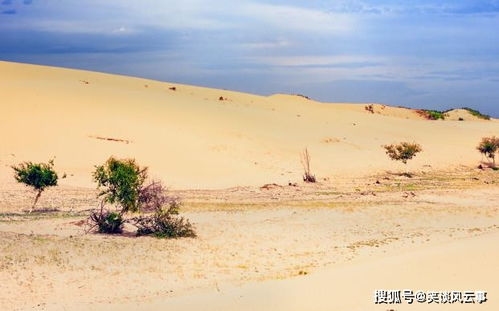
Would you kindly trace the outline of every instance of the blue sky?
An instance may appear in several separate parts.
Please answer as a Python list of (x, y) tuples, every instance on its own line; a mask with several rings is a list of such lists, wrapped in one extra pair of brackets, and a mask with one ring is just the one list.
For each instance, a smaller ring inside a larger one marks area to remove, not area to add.
[(499, 0), (479, 1), (450, 0), (442, 1), (416, 0), (412, 1), (382, 0), (369, 1), (351, 0), (334, 1), (230, 0), (179, 0), (175, 1), (85, 0), (0, 0), (0, 59), (130, 75), (168, 81), (243, 91), (265, 95), (275, 93), (300, 93), (322, 101), (382, 102), (386, 104), (435, 109), (469, 106), (499, 117)]

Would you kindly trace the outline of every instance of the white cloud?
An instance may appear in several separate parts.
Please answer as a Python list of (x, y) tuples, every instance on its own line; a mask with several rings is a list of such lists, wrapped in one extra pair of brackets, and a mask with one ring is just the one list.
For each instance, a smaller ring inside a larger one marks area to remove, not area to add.
[(269, 65), (273, 66), (292, 67), (317, 66), (325, 66), (344, 65), (358, 63), (377, 63), (384, 62), (386, 58), (372, 56), (350, 55), (323, 55), (319, 56), (303, 55), (301, 56), (284, 56), (262, 57), (252, 57), (247, 59), (247, 61), (255, 63)]
[(265, 25), (278, 28), (282, 30), (291, 30), (307, 32), (322, 33), (345, 33), (353, 30), (355, 22), (352, 16), (341, 14), (336, 14), (330, 13), (316, 9), (310, 9), (293, 6), (274, 5), (266, 4), (247, 3), (241, 7), (240, 11), (236, 13), (253, 20), (260, 22)]
[(287, 48), (291, 47), (296, 44), (288, 40), (284, 39), (278, 39), (276, 40), (262, 41), (252, 42), (248, 42), (239, 44), (239, 47), (246, 49), (263, 49), (268, 50), (272, 49)]
[(355, 23), (351, 16), (344, 14), (330, 13), (316, 9), (303, 8), (298, 6), (286, 5), (266, 4), (248, 0), (214, 0), (209, 2), (200, 0), (167, 1), (147, 0), (138, 1), (110, 0), (105, 1), (97, 0), (78, 1), (70, 0), (64, 3), (49, 2), (30, 6), (25, 18), (20, 16), (16, 24), (7, 25), (14, 28), (35, 29), (52, 32), (99, 33), (113, 33), (122, 28), (130, 31), (152, 27), (160, 29), (184, 31), (195, 30), (239, 30), (264, 29), (268, 31), (296, 31), (333, 34), (351, 30)]

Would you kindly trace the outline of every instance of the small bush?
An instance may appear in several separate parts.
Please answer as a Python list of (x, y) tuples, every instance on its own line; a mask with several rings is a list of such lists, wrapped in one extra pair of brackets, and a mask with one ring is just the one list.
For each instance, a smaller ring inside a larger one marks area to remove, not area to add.
[(92, 228), (97, 227), (99, 233), (112, 234), (117, 234), (122, 233), (125, 221), (123, 219), (121, 214), (115, 212), (105, 211), (101, 209), (100, 211), (95, 211), (91, 213), (90, 218), (91, 224), (93, 225)]
[(405, 165), (411, 159), (415, 157), (417, 153), (421, 152), (422, 148), (419, 144), (406, 142), (402, 142), (398, 144), (387, 145), (383, 146), (386, 151), (386, 153), (390, 158), (390, 159), (403, 162)]
[[(166, 194), (166, 189), (161, 182), (153, 181), (144, 186), (147, 176), (147, 168), (142, 168), (132, 159), (119, 160), (111, 157), (104, 165), (95, 167), (94, 178), (102, 190), (99, 196), (103, 197), (100, 211), (92, 213), (90, 217), (91, 229), (98, 227), (98, 233), (121, 233), (125, 222), (129, 223), (137, 227), (137, 235), (151, 235), (162, 238), (195, 237), (194, 226), (187, 220), (178, 216), (181, 203), (178, 198)], [(129, 212), (153, 212), (153, 215), (141, 216), (124, 220), (122, 215)], [(117, 203), (120, 209), (119, 213), (104, 211), (104, 203)]]
[(444, 120), (445, 118), (445, 112), (434, 110), (426, 110), (422, 109), (424, 110), (419, 110), (418, 113), (424, 117), (429, 120), (440, 120), (438, 119)]
[(474, 109), (466, 107), (461, 108), (465, 110), (466, 110), (471, 114), (476, 117), (486, 120), (490, 120), (492, 118), (488, 115), (482, 114), (482, 113)]
[(167, 189), (163, 186), (161, 182), (157, 181), (153, 181), (140, 189), (138, 201), (140, 206), (140, 211), (147, 212), (151, 212), (156, 211), (167, 205), (169, 208), (171, 214), (179, 214), (180, 202), (179, 198), (166, 195)]
[(154, 181), (141, 189), (139, 199), (142, 211), (154, 211), (153, 215), (134, 218), (132, 221), (137, 228), (137, 235), (150, 235), (163, 238), (195, 237), (196, 235), (193, 227), (188, 220), (178, 216), (181, 203), (178, 198), (166, 195), (166, 190), (160, 182)]
[(194, 228), (190, 222), (182, 217), (178, 217), (181, 202), (177, 197), (173, 197), (166, 195), (166, 190), (160, 182), (154, 181), (142, 188), (140, 192), (139, 201), (141, 205), (141, 211), (154, 211), (154, 215), (137, 217), (132, 219), (132, 223), (137, 227), (137, 235), (151, 235), (162, 238), (196, 237)]
[(137, 236), (150, 235), (160, 238), (169, 238), (192, 237), (197, 237), (193, 226), (189, 221), (182, 217), (174, 216), (166, 211), (157, 211), (154, 215), (148, 216), (138, 217), (134, 219), (134, 224), (137, 228)]
[(34, 209), (36, 204), (44, 190), (49, 187), (56, 186), (58, 180), (58, 176), (54, 169), (54, 162), (55, 161), (51, 160), (47, 163), (38, 163), (26, 162), (22, 163), (17, 166), (12, 166), (15, 173), (15, 178), (17, 182), (25, 184), (25, 185), (33, 188), (37, 193), (33, 204), (30, 210), (30, 212)]
[(310, 160), (310, 155), (307, 148), (306, 147), (301, 156), (301, 161), (304, 171), (303, 179), (305, 182), (314, 183), (316, 182), (316, 176), (311, 173)]
[(499, 138), (498, 138), (494, 136), (492, 137), (484, 137), (477, 147), (477, 149), (480, 153), (484, 155), (492, 161), (492, 167), (495, 167), (496, 163), (495, 162), (495, 155), (499, 150)]
[(117, 203), (121, 208), (121, 214), (128, 212), (135, 212), (139, 210), (139, 192), (142, 187), (144, 182), (147, 177), (147, 168), (142, 168), (136, 163), (134, 159), (116, 159), (111, 156), (104, 165), (98, 166), (93, 174), (94, 180), (98, 183), (98, 187), (101, 191), (98, 196), (103, 198), (105, 202), (112, 204)]

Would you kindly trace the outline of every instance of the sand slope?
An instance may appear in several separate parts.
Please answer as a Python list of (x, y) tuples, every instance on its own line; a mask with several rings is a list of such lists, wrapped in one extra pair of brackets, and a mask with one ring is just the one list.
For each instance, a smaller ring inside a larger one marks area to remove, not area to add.
[(95, 165), (103, 162), (111, 155), (136, 158), (141, 164), (149, 166), (153, 176), (176, 188), (216, 188), (240, 185), (260, 185), (266, 183), (284, 183), (301, 180), (300, 151), (307, 146), (312, 156), (312, 169), (321, 178), (346, 174), (365, 174), (403, 167), (388, 160), (380, 145), (404, 140), (415, 141), (423, 145), (425, 152), (410, 164), (410, 168), (417, 169), (427, 165), (437, 168), (459, 165), (476, 165), (480, 159), (475, 147), (480, 138), (487, 135), (499, 135), (499, 123), (495, 120), (488, 122), (427, 121), (420, 118), (412, 110), (375, 105), (377, 113), (366, 112), (364, 105), (319, 103), (299, 96), (277, 95), (268, 97), (97, 73), (14, 63), (0, 62), (0, 91), (2, 95), (0, 121), (0, 180), (11, 180), (12, 171), (8, 166), (25, 160), (44, 161), (54, 157), (59, 171), (68, 173), (68, 178), (63, 183), (82, 186), (92, 186), (90, 173)]
[[(306, 278), (247, 285), (241, 288), (234, 288), (221, 292), (181, 297), (167, 301), (157, 301), (155, 305), (141, 306), (135, 305), (128, 308), (121, 306), (115, 310), (137, 310), (160, 309), (185, 310), (284, 310), (288, 311), (321, 310), (383, 310), (497, 310), (499, 303), (491, 297), (497, 290), (499, 248), (497, 242), (499, 234), (492, 234), (399, 255), (356, 264), (339, 269), (330, 269)], [(414, 302), (411, 306), (402, 298), (403, 304), (374, 304), (374, 291), (389, 290), (437, 291), (487, 291), (489, 300), (481, 304), (466, 304), (456, 303), (450, 304), (422, 303)]]

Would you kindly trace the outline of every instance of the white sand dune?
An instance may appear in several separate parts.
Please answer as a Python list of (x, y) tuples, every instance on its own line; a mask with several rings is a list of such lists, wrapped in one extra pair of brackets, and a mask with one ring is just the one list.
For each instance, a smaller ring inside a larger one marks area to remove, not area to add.
[(376, 105), (374, 114), (365, 110), (365, 105), (320, 103), (299, 96), (277, 95), (268, 97), (91, 72), (5, 62), (0, 62), (0, 91), (2, 95), (0, 121), (0, 181), (12, 178), (9, 166), (20, 161), (44, 161), (55, 157), (57, 169), (69, 175), (63, 183), (81, 186), (92, 186), (90, 173), (95, 165), (101, 163), (111, 156), (136, 158), (141, 164), (149, 166), (153, 176), (176, 188), (219, 188), (240, 185), (258, 185), (274, 182), (300, 181), (302, 172), (299, 154), (307, 146), (312, 156), (312, 169), (319, 178), (332, 177), (342, 174), (360, 175), (401, 167), (389, 160), (380, 145), (402, 141), (415, 141), (423, 145), (424, 152), (410, 164), (410, 168), (417, 169), (427, 165), (438, 168), (460, 165), (476, 165), (480, 159), (475, 147), (482, 136), (499, 134), (499, 122), (448, 122), (424, 120), (412, 110)]

